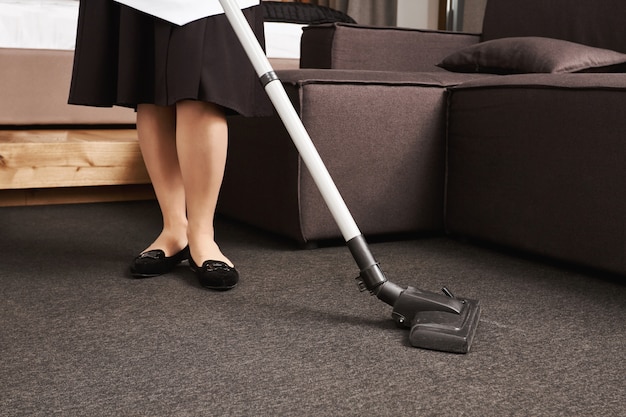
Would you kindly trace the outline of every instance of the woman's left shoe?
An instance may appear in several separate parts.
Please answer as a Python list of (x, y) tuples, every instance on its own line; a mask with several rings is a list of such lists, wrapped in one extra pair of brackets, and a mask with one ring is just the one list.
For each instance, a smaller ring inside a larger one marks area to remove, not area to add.
[(164, 251), (159, 249), (147, 251), (141, 254), (134, 259), (130, 268), (131, 275), (136, 278), (145, 278), (158, 276), (169, 272), (172, 270), (179, 264), (190, 257), (189, 252), (189, 247), (187, 246), (175, 255), (168, 257), (166, 256)]
[(189, 260), (189, 264), (191, 269), (197, 276), (201, 285), (206, 288), (214, 290), (223, 291), (229, 290), (235, 287), (239, 280), (239, 274), (236, 269), (221, 261), (208, 260), (203, 262), (202, 266), (198, 266), (190, 255)]

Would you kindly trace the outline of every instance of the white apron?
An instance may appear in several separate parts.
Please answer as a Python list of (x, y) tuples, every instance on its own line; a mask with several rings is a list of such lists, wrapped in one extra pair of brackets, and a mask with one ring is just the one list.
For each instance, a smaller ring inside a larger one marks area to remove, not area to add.
[[(218, 0), (113, 0), (116, 2), (129, 6), (133, 8), (181, 26), (193, 21), (206, 17), (225, 13)], [(235, 0), (241, 9), (243, 9), (260, 4), (260, 0)]]

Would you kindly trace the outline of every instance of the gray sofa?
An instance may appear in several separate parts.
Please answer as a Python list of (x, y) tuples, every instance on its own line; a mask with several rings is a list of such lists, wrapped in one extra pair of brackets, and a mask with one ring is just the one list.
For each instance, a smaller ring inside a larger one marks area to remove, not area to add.
[[(340, 24), (307, 27), (302, 38), (301, 69), (278, 72), (285, 87), (353, 215), (365, 236), (433, 232), (472, 238), (622, 274), (626, 273), (626, 68), (626, 34), (622, 28), (626, 13), (621, 0), (488, 0), (481, 35)], [(305, 243), (337, 238), (341, 235), (277, 116), (253, 119), (231, 118), (231, 148), (219, 209), (223, 214)]]

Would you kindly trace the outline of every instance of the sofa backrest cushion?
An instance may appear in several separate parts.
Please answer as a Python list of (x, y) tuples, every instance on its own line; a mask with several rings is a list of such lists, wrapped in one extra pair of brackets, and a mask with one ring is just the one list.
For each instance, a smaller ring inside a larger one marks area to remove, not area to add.
[(405, 71), (409, 72), (420, 71), (445, 71), (435, 65), (448, 55), (460, 49), (479, 42), (479, 34), (470, 34), (459, 32), (446, 32), (394, 27), (384, 27), (337, 23), (332, 24), (313, 25), (302, 28), (300, 68), (351, 69), (382, 71)]
[(483, 21), (483, 31), (481, 40), (485, 41), (508, 37), (536, 36), (567, 40), (573, 42), (626, 53), (626, 0), (488, 0)]

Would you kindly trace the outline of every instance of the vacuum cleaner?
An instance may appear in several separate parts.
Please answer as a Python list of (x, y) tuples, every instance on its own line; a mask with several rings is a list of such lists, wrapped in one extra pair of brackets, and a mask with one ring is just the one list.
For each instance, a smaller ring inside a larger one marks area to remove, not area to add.
[(382, 301), (393, 307), (392, 316), (398, 326), (410, 329), (409, 338), (410, 344), (415, 347), (440, 351), (458, 353), (467, 353), (472, 343), (480, 317), (481, 310), (480, 301), (455, 297), (445, 286), (440, 293), (430, 292), (411, 287), (403, 288), (389, 281), (372, 254), (364, 237), (361, 233), (331, 177), (277, 75), (271, 65), (245, 17), (235, 0), (218, 0), (254, 68), (266, 92), (321, 193), (360, 271), (357, 281), (361, 291), (368, 291)]

